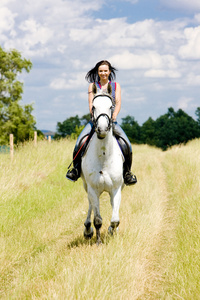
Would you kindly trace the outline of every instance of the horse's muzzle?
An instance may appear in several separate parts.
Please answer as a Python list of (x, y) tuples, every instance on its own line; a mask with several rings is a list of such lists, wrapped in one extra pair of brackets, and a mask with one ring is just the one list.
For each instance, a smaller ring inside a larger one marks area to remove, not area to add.
[[(100, 139), (104, 139), (106, 136), (111, 127), (111, 120), (109, 116), (107, 114), (103, 113), (99, 115), (95, 121), (95, 119), (93, 120), (95, 128), (95, 132), (97, 133), (97, 137)], [(100, 127), (99, 122), (100, 117), (103, 117), (105, 121), (106, 119), (106, 124), (104, 123), (102, 127), (102, 123)]]
[(97, 134), (97, 138), (100, 139), (104, 139), (106, 137), (108, 130), (101, 130), (101, 129), (97, 127), (95, 130)]

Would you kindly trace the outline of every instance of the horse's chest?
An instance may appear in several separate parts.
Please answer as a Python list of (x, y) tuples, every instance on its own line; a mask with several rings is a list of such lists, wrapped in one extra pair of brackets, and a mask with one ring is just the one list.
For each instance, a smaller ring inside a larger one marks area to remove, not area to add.
[(93, 167), (91, 165), (88, 169), (88, 173), (84, 175), (86, 175), (86, 181), (94, 188), (99, 190), (100, 191), (106, 191), (108, 192), (118, 185), (121, 180), (121, 173), (119, 176), (118, 173), (112, 168), (112, 164), (108, 163), (103, 165), (98, 161)]
[(111, 174), (108, 172), (104, 170), (100, 170), (99, 172), (95, 172), (94, 171), (92, 180), (91, 185), (95, 188), (102, 191), (110, 191), (113, 187), (114, 182)]
[(83, 158), (82, 163), (82, 169), (85, 182), (88, 186), (88, 184), (94, 188), (100, 191), (109, 191), (118, 186), (122, 184), (123, 180), (122, 175), (123, 162), (122, 159), (121, 152), (116, 141), (114, 151), (104, 145), (99, 145), (99, 147), (95, 147), (96, 145), (92, 143), (91, 144), (86, 154)]

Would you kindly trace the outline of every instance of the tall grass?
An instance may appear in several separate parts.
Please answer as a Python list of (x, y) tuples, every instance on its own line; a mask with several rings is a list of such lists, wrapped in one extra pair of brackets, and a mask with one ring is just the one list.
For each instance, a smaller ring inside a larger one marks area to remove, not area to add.
[(200, 289), (198, 285), (199, 271), (199, 224), (198, 220), (199, 214), (198, 201), (200, 193), (199, 172), (200, 140), (193, 141), (186, 146), (173, 148), (164, 153), (158, 149), (147, 146), (133, 146), (134, 153), (133, 160), (133, 171), (137, 174), (138, 182), (136, 186), (125, 187), (122, 193), (122, 201), (120, 211), (120, 222), (119, 233), (111, 238), (107, 233), (107, 229), (110, 223), (111, 211), (108, 195), (104, 193), (101, 198), (101, 214), (103, 218), (102, 234), (103, 242), (102, 247), (97, 247), (94, 238), (87, 242), (83, 237), (83, 224), (85, 220), (88, 207), (87, 196), (82, 186), (81, 180), (75, 183), (71, 183), (64, 178), (71, 159), (74, 142), (69, 140), (65, 140), (58, 142), (40, 142), (36, 147), (29, 143), (20, 148), (15, 154), (11, 163), (9, 155), (4, 154), (0, 155), (0, 272), (0, 298), (5, 299), (198, 299)]
[(199, 299), (200, 295), (200, 288), (199, 284), (200, 272), (200, 208), (200, 155), (200, 140), (191, 141), (186, 147), (176, 147), (174, 148), (166, 154), (165, 164), (165, 168), (167, 175), (167, 181), (169, 186), (170, 194), (169, 205), (173, 206), (175, 219), (174, 220), (175, 227), (174, 230), (174, 236), (172, 249), (174, 258), (167, 275), (170, 283), (168, 287), (167, 294), (177, 296), (177, 299)]

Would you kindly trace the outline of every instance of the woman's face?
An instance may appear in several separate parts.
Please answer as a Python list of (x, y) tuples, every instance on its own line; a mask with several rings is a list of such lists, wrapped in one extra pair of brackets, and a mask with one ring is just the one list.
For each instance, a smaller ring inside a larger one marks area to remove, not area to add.
[(98, 69), (98, 74), (100, 78), (100, 81), (107, 81), (109, 76), (111, 72), (109, 69), (109, 66), (107, 65), (100, 65)]

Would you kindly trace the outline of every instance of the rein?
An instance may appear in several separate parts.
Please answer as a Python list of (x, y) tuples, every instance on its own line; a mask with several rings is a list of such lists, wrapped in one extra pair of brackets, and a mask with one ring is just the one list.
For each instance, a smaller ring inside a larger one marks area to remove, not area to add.
[(73, 162), (76, 158), (80, 152), (83, 146), (84, 146), (88, 139), (90, 135), (88, 135), (85, 140), (76, 154), (72, 161), (68, 167), (68, 170), (70, 168)]

